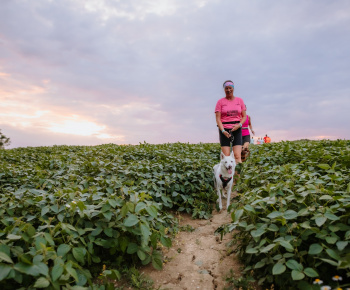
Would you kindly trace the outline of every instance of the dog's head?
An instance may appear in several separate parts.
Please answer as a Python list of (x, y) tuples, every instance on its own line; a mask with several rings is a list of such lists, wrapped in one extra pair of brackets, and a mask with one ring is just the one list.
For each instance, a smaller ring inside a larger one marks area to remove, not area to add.
[(233, 152), (231, 152), (230, 156), (226, 156), (221, 152), (220, 156), (221, 160), (220, 164), (222, 172), (226, 172), (229, 174), (233, 174), (236, 164), (234, 157)]

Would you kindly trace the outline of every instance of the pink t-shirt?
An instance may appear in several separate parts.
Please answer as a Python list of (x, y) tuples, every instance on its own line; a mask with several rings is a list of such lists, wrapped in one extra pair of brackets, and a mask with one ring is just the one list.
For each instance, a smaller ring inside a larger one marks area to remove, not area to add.
[[(245, 106), (243, 100), (240, 98), (236, 97), (235, 96), (233, 100), (229, 100), (225, 98), (223, 98), (219, 99), (217, 103), (215, 108), (215, 112), (221, 112), (221, 122), (227, 122), (240, 121), (242, 117), (242, 111), (245, 110)], [(232, 124), (223, 124), (224, 129), (225, 128), (230, 129), (232, 128)]]
[[(245, 120), (244, 124), (242, 124), (242, 136), (245, 136), (250, 135), (249, 129), (248, 125), (249, 127), (249, 117), (247, 114), (246, 122)], [(246, 128), (248, 129), (243, 129)]]

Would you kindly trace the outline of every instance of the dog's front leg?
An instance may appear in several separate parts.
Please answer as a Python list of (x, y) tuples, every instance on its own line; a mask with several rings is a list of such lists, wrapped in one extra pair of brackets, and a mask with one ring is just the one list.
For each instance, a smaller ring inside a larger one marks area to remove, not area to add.
[(229, 184), (227, 191), (227, 200), (226, 209), (227, 211), (230, 204), (230, 200), (231, 194), (232, 184)]
[(222, 205), (221, 192), (219, 188), (217, 188), (218, 200), (216, 201), (219, 201), (219, 209), (222, 210)]

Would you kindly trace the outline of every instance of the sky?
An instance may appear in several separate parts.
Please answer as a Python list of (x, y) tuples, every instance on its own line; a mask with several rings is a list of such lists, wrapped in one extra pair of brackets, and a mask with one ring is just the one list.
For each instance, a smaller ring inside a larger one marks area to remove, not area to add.
[(142, 143), (158, 144), (178, 142), (191, 143), (206, 143), (219, 142), (214, 110), (217, 101), (225, 96), (222, 86), (224, 81), (230, 79), (235, 83), (235, 96), (243, 98), (257, 138), (270, 135), (272, 141), (307, 139), (350, 139), (350, 0), (329, 1), (321, 0), (191, 0), (7, 0), (0, 0), (0, 129), (12, 142), (7, 148), (61, 145), (137, 144)]

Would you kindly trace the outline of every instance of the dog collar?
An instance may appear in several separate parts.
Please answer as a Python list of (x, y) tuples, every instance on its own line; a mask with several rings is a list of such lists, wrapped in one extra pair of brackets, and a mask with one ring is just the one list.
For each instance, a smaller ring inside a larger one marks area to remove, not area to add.
[(232, 178), (232, 177), (226, 179), (221, 176), (223, 175), (219, 175), (220, 178), (223, 184), (223, 188), (225, 188)]

